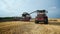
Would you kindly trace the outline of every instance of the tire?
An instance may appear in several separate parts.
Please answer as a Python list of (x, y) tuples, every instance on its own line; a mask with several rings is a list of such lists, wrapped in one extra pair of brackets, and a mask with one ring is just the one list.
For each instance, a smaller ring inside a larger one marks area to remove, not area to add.
[(48, 18), (45, 18), (44, 24), (48, 24)]
[(35, 23), (38, 24), (39, 22), (40, 21), (36, 21), (35, 19)]

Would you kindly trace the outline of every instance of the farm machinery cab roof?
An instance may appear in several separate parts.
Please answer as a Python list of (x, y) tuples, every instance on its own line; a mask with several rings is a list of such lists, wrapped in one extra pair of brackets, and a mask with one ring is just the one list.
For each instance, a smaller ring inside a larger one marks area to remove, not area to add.
[(37, 10), (34, 12), (41, 13), (48, 13), (48, 11), (44, 10)]

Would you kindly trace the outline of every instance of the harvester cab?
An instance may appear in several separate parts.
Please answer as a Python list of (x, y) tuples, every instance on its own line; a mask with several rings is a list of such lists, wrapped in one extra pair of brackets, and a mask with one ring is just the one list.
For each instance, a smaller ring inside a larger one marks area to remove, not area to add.
[(45, 14), (49, 12), (45, 10), (38, 10), (36, 11), (37, 13), (37, 17), (40, 17), (38, 16), (43, 17), (47, 15)]

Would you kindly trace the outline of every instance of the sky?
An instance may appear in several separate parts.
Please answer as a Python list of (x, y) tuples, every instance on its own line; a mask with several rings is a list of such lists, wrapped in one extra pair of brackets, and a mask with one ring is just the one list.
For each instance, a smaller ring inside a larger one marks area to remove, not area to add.
[[(36, 10), (43, 10), (44, 9), (48, 11), (47, 15), (48, 15), (49, 18), (60, 18), (60, 0), (0, 0), (0, 17), (7, 17), (18, 16), (22, 16), (20, 15), (24, 12), (26, 12), (30, 13)], [(32, 17), (35, 17), (36, 15), (36, 13), (31, 14)]]

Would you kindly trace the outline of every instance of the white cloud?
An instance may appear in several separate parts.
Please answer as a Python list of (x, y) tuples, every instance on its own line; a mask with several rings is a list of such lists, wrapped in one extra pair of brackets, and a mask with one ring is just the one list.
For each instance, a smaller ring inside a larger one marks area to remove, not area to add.
[(4, 10), (4, 12), (8, 12), (11, 13), (17, 11), (19, 10), (17, 9), (21, 9), (19, 8), (23, 5), (23, 1), (21, 0), (0, 0), (0, 10)]
[(54, 6), (49, 9), (58, 9), (56, 8), (58, 7)]
[[(2, 16), (8, 16), (10, 14), (11, 17), (12, 15), (17, 15), (18, 14), (18, 12), (17, 13), (18, 9), (20, 9), (21, 6), (22, 6), (23, 3), (22, 0), (0, 0), (0, 15), (2, 15)], [(20, 10), (19, 11), (20, 11)]]

